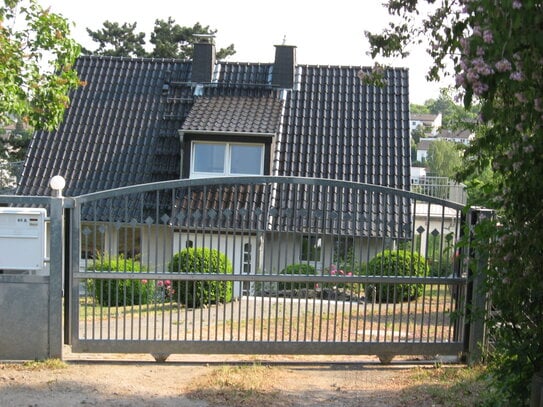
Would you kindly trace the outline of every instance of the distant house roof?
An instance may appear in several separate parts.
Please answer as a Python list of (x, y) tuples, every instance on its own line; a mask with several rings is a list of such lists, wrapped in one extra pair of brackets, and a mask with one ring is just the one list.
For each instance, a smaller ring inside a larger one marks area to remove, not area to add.
[(437, 137), (445, 139), (451, 139), (468, 140), (474, 137), (474, 133), (472, 131), (468, 130), (442, 130), (438, 135)]
[(414, 120), (426, 122), (433, 122), (437, 117), (438, 119), (439, 115), (431, 114), (427, 114), (411, 113), (410, 116), (410, 120)]
[(422, 151), (428, 151), (431, 145), (434, 142), (433, 138), (432, 140), (428, 140), (424, 139), (420, 141), (417, 146), (417, 150)]

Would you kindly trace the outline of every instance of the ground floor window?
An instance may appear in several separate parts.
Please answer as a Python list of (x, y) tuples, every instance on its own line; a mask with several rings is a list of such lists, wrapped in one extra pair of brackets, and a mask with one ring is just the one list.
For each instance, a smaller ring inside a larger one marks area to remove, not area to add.
[(300, 258), (301, 261), (309, 261), (320, 262), (322, 254), (322, 238), (318, 236), (310, 235), (302, 236)]

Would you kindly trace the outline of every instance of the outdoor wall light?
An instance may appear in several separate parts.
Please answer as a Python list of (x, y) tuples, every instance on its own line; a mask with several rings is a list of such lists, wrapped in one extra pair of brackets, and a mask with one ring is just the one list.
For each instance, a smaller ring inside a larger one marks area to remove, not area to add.
[(66, 184), (65, 180), (62, 176), (58, 175), (54, 175), (50, 180), (49, 184), (53, 191), (52, 195), (56, 197), (62, 197), (62, 191)]

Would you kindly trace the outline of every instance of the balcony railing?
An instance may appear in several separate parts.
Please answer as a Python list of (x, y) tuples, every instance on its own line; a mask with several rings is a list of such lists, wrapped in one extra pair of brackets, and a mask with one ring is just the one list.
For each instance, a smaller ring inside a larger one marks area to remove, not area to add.
[(411, 191), (429, 196), (445, 199), (450, 201), (463, 204), (467, 204), (467, 196), (465, 184), (459, 184), (447, 177), (424, 176), (422, 177), (411, 177)]

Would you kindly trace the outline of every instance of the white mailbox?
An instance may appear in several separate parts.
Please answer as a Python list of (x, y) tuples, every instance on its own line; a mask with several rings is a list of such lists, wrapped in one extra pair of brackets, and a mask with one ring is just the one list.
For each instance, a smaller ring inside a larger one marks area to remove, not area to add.
[(44, 268), (45, 256), (45, 225), (46, 211), (42, 208), (0, 208), (0, 270), (40, 270)]

